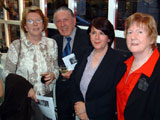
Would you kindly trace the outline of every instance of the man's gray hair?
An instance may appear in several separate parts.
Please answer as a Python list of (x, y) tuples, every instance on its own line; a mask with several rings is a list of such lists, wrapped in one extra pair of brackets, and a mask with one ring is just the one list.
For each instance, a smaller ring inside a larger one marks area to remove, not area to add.
[(68, 11), (73, 18), (74, 16), (73, 11), (69, 8), (65, 6), (61, 6), (63, 7), (60, 7), (54, 12), (53, 19), (54, 24), (56, 22), (55, 17), (56, 13), (60, 11)]

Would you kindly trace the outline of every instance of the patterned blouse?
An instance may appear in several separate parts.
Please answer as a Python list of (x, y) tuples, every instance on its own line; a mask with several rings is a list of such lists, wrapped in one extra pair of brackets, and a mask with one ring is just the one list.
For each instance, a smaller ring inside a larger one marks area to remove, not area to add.
[(53, 72), (56, 78), (57, 79), (59, 75), (59, 70), (57, 58), (58, 53), (57, 52), (57, 45), (55, 41), (55, 40), (46, 37), (42, 37), (41, 41), (36, 45), (32, 44), (29, 40), (27, 40), (26, 37), (23, 38), (19, 40), (14, 40), (11, 44), (7, 54), (6, 61), (2, 75), (4, 80), (6, 80), (5, 79), (9, 73), (15, 73), (22, 76), (28, 80), (34, 87), (36, 94), (40, 95), (44, 95), (48, 93), (53, 90), (53, 85), (55, 82), (55, 80), (48, 86), (42, 83), (40, 74), (44, 73), (45, 72)]

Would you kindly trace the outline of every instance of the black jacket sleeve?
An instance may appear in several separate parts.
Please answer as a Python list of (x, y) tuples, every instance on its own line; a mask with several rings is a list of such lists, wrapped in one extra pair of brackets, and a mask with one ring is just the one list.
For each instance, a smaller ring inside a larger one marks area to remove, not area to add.
[(19, 110), (20, 110), (23, 105), (26, 100), (27, 98), (28, 100), (28, 93), (31, 87), (32, 89), (33, 85), (32, 85), (23, 77), (19, 75), (11, 73), (12, 74), (10, 74), (6, 77), (5, 84), (5, 94), (4, 101), (0, 108), (1, 115), (2, 114), (9, 115), (15, 113)]

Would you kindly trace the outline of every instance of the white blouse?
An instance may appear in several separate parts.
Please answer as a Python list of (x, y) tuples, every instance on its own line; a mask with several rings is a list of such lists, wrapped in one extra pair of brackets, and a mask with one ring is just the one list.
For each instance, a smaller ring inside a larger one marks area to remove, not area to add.
[(40, 74), (44, 73), (45, 72), (53, 72), (57, 80), (59, 73), (58, 60), (57, 45), (55, 41), (55, 40), (46, 37), (42, 37), (41, 41), (36, 45), (32, 44), (29, 40), (27, 40), (26, 37), (23, 38), (19, 40), (15, 40), (12, 42), (8, 51), (6, 61), (2, 75), (4, 80), (6, 80), (5, 79), (9, 73), (15, 73), (22, 76), (28, 80), (34, 87), (34, 89), (38, 95), (44, 95), (51, 91), (52, 91), (55, 80), (48, 86), (42, 83)]

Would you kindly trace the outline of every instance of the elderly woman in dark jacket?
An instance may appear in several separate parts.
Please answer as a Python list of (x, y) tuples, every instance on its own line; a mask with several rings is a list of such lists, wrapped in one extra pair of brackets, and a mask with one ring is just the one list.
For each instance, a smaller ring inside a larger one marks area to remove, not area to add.
[(121, 70), (123, 76), (118, 84), (116, 88), (117, 94), (117, 106), (118, 120), (160, 120), (160, 73), (159, 75), (160, 69), (160, 59), (159, 52), (156, 45), (157, 35), (158, 35), (156, 23), (153, 17), (150, 15), (142, 13), (135, 13), (127, 18), (125, 22), (125, 33), (127, 45), (132, 54), (133, 55), (124, 62), (125, 65)]

